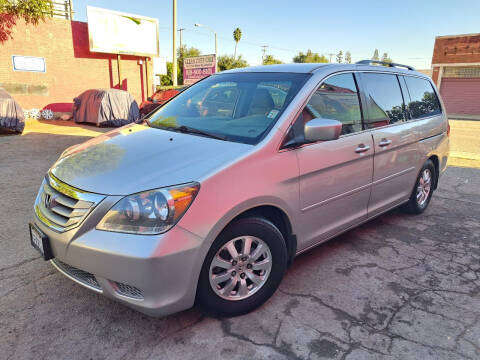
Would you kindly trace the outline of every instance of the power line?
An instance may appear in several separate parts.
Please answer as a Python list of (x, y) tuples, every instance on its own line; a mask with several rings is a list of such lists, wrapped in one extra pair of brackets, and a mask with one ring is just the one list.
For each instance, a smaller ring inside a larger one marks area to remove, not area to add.
[[(260, 47), (263, 54), (265, 55), (264, 46), (269, 48), (268, 49), (281, 51), (295, 53), (295, 54), (305, 51), (303, 50), (288, 48), (280, 47), (269, 45), (264, 45), (264, 44), (246, 40), (242, 39), (240, 44), (252, 46)], [(212, 34), (200, 31), (190, 28), (181, 28), (182, 32), (184, 30), (193, 34), (201, 36), (210, 37)], [(352, 56), (352, 60), (357, 59), (361, 60), (366, 59), (370, 59), (370, 55), (363, 56), (359, 55), (354, 55), (356, 56)], [(409, 57), (404, 59), (415, 60), (421, 60), (432, 59), (429, 55), (428, 57)], [(218, 35), (218, 38), (224, 40), (228, 41), (233, 43), (235, 41), (231, 38)], [(337, 53), (326, 53), (327, 57), (328, 55), (331, 63), (333, 57)], [(169, 30), (169, 27), (160, 26), (159, 28), (162, 30)], [(320, 54), (325, 54), (325, 52), (316, 52)], [(180, 28), (179, 30), (181, 35)]]
[[(276, 50), (289, 52), (296, 53), (300, 52), (300, 50), (285, 48), (273, 46), (269, 45), (268, 47), (271, 49)], [(241, 44), (259, 47), (263, 47), (263, 44), (242, 39)], [(210, 34), (192, 29), (187, 28), (184, 30), (194, 33), (198, 35), (206, 36), (210, 36)], [(231, 42), (234, 42), (234, 40), (230, 38), (222, 36), (219, 35), (218, 38), (224, 40)]]

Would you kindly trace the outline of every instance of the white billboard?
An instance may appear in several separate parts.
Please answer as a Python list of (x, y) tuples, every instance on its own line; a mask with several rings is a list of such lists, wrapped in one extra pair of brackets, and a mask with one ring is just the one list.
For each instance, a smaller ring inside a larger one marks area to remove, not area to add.
[(158, 21), (157, 19), (88, 6), (87, 10), (89, 41), (89, 45), (90, 51), (95, 52), (118, 54), (125, 54), (143, 56), (158, 56), (159, 52), (158, 43)]

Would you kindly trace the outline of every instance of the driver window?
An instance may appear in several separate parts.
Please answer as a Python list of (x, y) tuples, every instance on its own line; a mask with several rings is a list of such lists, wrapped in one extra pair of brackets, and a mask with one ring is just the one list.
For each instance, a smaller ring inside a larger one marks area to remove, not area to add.
[(305, 122), (313, 118), (322, 118), (338, 120), (343, 124), (342, 129), (342, 135), (347, 134), (354, 133), (362, 130), (362, 122), (360, 105), (357, 87), (352, 73), (345, 73), (332, 76), (322, 83), (309, 101), (302, 113), (303, 118)]

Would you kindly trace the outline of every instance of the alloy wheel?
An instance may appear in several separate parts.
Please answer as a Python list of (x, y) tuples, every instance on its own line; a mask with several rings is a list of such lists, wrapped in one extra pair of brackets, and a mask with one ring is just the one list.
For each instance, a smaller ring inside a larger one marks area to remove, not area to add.
[(428, 199), (431, 190), (432, 180), (432, 176), (431, 171), (427, 168), (425, 169), (424, 169), (419, 179), (419, 183), (418, 183), (416, 196), (417, 202), (419, 206), (424, 206), (424, 205)]
[(266, 282), (271, 272), (272, 264), (272, 256), (268, 245), (262, 240), (253, 236), (242, 236), (233, 239), (224, 244), (217, 252), (213, 258), (210, 265), (209, 274), (210, 285), (216, 294), (224, 299), (233, 301), (246, 299), (258, 291)]

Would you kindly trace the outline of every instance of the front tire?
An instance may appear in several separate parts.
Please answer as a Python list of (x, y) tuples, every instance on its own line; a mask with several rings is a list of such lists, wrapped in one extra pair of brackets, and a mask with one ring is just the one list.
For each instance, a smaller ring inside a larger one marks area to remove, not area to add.
[(200, 276), (197, 291), (197, 303), (206, 313), (218, 316), (235, 316), (247, 313), (262, 305), (271, 297), (278, 287), (284, 275), (287, 265), (287, 251), (285, 241), (282, 234), (276, 226), (266, 219), (255, 217), (238, 219), (226, 227), (213, 243), (204, 262)]
[(413, 190), (409, 200), (403, 207), (406, 212), (413, 214), (419, 214), (423, 213), (428, 206), (432, 196), (434, 188), (434, 184), (437, 176), (435, 166), (431, 160), (427, 160), (423, 166), (418, 176)]

